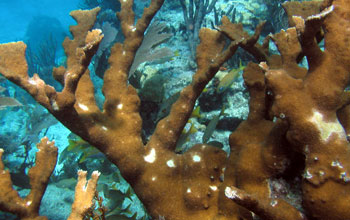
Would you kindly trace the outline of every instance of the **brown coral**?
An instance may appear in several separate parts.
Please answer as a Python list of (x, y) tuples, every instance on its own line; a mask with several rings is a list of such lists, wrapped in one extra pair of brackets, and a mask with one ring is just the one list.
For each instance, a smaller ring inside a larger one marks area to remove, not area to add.
[[(198, 68), (190, 85), (183, 89), (177, 101), (172, 107), (169, 115), (160, 121), (148, 143), (144, 145), (141, 138), (141, 119), (138, 111), (140, 101), (135, 89), (127, 83), (128, 74), (137, 50), (141, 44), (144, 33), (152, 18), (163, 4), (163, 0), (153, 0), (140, 19), (134, 25), (133, 1), (121, 1), (122, 10), (118, 14), (126, 41), (114, 45), (109, 59), (110, 67), (105, 73), (103, 90), (105, 101), (102, 112), (97, 106), (94, 97), (94, 91), (87, 67), (102, 38), (100, 30), (90, 30), (99, 9), (72, 12), (79, 24), (71, 29), (74, 39), (65, 41), (64, 46), (68, 58), (66, 67), (55, 68), (54, 75), (64, 86), (63, 92), (57, 92), (37, 76), (28, 77), (24, 54), (26, 46), (20, 42), (0, 45), (0, 73), (24, 88), (68, 128), (99, 149), (120, 169), (122, 174), (131, 185), (151, 215), (156, 218), (161, 215), (166, 219), (178, 220), (217, 219), (252, 219), (252, 211), (263, 219), (304, 219), (309, 216), (316, 219), (349, 219), (349, 148), (346, 131), (338, 119), (338, 114), (344, 124), (349, 120), (345, 113), (349, 98), (344, 90), (349, 81), (350, 58), (349, 43), (350, 29), (349, 24), (350, 0), (328, 0), (307, 12), (289, 17), (293, 27), (274, 35), (267, 36), (263, 44), (257, 44), (262, 25), (258, 26), (254, 35), (250, 36), (238, 25), (231, 24), (226, 17), (218, 30), (202, 29), (199, 35), (201, 42), (197, 49)], [(250, 63), (244, 71), (244, 79), (250, 93), (250, 112), (248, 118), (230, 136), (231, 153), (228, 158), (224, 151), (209, 145), (198, 144), (182, 155), (174, 153), (178, 139), (191, 113), (197, 98), (222, 65), (232, 56), (238, 47), (242, 47), (263, 63), (257, 64)], [(301, 161), (305, 164), (305, 172), (302, 178), (303, 210), (291, 203), (271, 193), (271, 180), (289, 169), (301, 169), (295, 164)], [(271, 38), (277, 45), (280, 55), (269, 56), (267, 46)], [(308, 59), (309, 69), (302, 68), (297, 64), (304, 55)], [(325, 37), (325, 51), (321, 50), (317, 43), (320, 37)], [(285, 8), (304, 7), (303, 4), (286, 5)], [(230, 39), (230, 44), (225, 47), (225, 36)]]

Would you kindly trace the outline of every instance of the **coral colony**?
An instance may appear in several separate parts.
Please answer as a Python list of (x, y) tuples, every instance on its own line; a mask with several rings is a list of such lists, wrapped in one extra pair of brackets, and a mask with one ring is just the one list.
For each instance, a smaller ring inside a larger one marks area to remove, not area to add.
[[(102, 91), (105, 99), (101, 110), (96, 103), (93, 85), (88, 67), (104, 36), (100, 29), (92, 29), (100, 8), (72, 11), (71, 16), (77, 21), (77, 25), (70, 28), (73, 38), (64, 40), (63, 46), (67, 57), (66, 65), (53, 68), (53, 76), (63, 87), (62, 92), (47, 84), (38, 75), (28, 76), (25, 56), (26, 44), (22, 42), (0, 44), (0, 71), (2, 75), (25, 90), (67, 128), (95, 147), (120, 169), (121, 174), (132, 187), (152, 219), (181, 220), (227, 220), (250, 219), (295, 220), (301, 219), (338, 220), (350, 219), (350, 148), (348, 140), (350, 129), (350, 93), (346, 90), (350, 77), (350, 0), (335, 0), (296, 2), (287, 2), (282, 5), (288, 15), (289, 28), (267, 36), (264, 41), (258, 41), (265, 23), (258, 24), (253, 34), (246, 33), (241, 24), (231, 22), (228, 17), (223, 16), (219, 25), (200, 29), (196, 57), (197, 67), (190, 84), (183, 89), (167, 116), (158, 122), (153, 133), (146, 142), (142, 138), (142, 120), (140, 114), (140, 99), (135, 88), (128, 83), (129, 71), (147, 28), (155, 15), (163, 5), (164, 0), (152, 0), (136, 23), (132, 0), (120, 0), (121, 10), (117, 13), (125, 41), (113, 45), (109, 58), (109, 67), (104, 74)], [(177, 143), (199, 97), (207, 85), (224, 64), (239, 48), (246, 51), (257, 60), (248, 64), (244, 70), (243, 77), (250, 96), (248, 116), (229, 137), (230, 153), (208, 143), (195, 145), (183, 153), (174, 153)], [(0, 162), (0, 210), (16, 214), (20, 219), (47, 219), (39, 215), (40, 203), (56, 163), (57, 151), (54, 142), (44, 138), (39, 142), (35, 165), (29, 170), (31, 192), (22, 199), (12, 187), (9, 171)], [(69, 219), (82, 219), (92, 205), (100, 173), (96, 170), (87, 182), (87, 172), (79, 171), (72, 211)], [(280, 55), (268, 53), (272, 43), (277, 47)], [(299, 176), (298, 187), (291, 187), (294, 180), (288, 176)], [(299, 64), (304, 57), (307, 61), (307, 68)], [(324, 39), (324, 49), (318, 45)]]

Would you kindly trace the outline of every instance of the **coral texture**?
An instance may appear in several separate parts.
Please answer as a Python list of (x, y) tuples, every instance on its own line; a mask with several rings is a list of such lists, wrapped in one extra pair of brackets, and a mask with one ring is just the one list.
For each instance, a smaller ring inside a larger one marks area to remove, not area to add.
[[(91, 30), (99, 9), (71, 12), (79, 24), (70, 28), (74, 38), (65, 40), (63, 44), (67, 57), (67, 67), (54, 68), (53, 75), (65, 87), (60, 93), (36, 76), (28, 77), (25, 56), (26, 45), (22, 42), (0, 44), (0, 73), (26, 90), (68, 128), (103, 152), (111, 162), (118, 166), (123, 176), (130, 184), (153, 218), (163, 217), (168, 220), (183, 220), (214, 219), (218, 220), (253, 219), (253, 213), (263, 219), (285, 219), (289, 220), (306, 219), (333, 220), (350, 219), (350, 151), (348, 139), (349, 133), (349, 93), (344, 90), (349, 82), (350, 58), (350, 0), (329, 0), (303, 3), (295, 2), (283, 4), (289, 15), (290, 28), (274, 35), (269, 35), (261, 45), (258, 41), (263, 23), (257, 27), (254, 35), (249, 36), (239, 24), (232, 24), (225, 16), (222, 20), (222, 25), (215, 30), (204, 28), (199, 33), (200, 43), (195, 54), (198, 67), (191, 84), (183, 89), (178, 99), (172, 107), (169, 115), (160, 121), (148, 143), (144, 145), (141, 136), (141, 118), (139, 112), (140, 100), (134, 88), (127, 83), (129, 71), (136, 53), (142, 42), (143, 36), (153, 17), (163, 4), (164, 0), (152, 0), (149, 7), (145, 9), (141, 18), (135, 23), (132, 0), (121, 1), (121, 10), (118, 14), (126, 41), (114, 45), (109, 59), (110, 67), (104, 75), (103, 92), (105, 100), (102, 112), (95, 103), (93, 86), (87, 68), (103, 37), (100, 30)], [(205, 87), (219, 69), (235, 52), (239, 46), (252, 54), (261, 64), (250, 63), (244, 71), (244, 80), (250, 94), (250, 110), (248, 118), (229, 137), (231, 152), (229, 156), (219, 148), (199, 143), (183, 154), (175, 154), (176, 144), (198, 98)], [(293, 202), (279, 195), (274, 179), (302, 169), (301, 182), (302, 202)], [(271, 39), (276, 45), (281, 55), (269, 55), (268, 46)], [(308, 62), (308, 69), (297, 65), (304, 56)], [(14, 197), (1, 193), (2, 205)], [(2, 184), (2, 190), (10, 191), (11, 184)], [(324, 51), (317, 45), (323, 38), (325, 43)], [(227, 46), (225, 38), (230, 41)]]

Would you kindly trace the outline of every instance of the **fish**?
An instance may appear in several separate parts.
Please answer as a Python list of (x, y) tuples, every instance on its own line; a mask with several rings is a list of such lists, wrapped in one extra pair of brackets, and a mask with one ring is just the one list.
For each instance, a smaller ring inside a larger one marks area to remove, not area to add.
[(212, 135), (214, 131), (215, 130), (220, 118), (224, 113), (225, 109), (225, 106), (223, 106), (219, 114), (215, 115), (211, 120), (207, 126), (205, 130), (202, 138), (202, 142), (207, 144)]
[(198, 131), (195, 127), (193, 121), (192, 123), (191, 118), (199, 118), (201, 117), (200, 110), (200, 106), (197, 106), (192, 112), (190, 118), (187, 123), (188, 123), (191, 125), (189, 129), (187, 130), (184, 128), (177, 143), (175, 151), (177, 153), (183, 152), (184, 150), (184, 144), (189, 141), (189, 139), (190, 135), (195, 133)]
[(60, 188), (65, 188), (69, 189), (74, 190), (75, 186), (76, 186), (77, 182), (76, 178), (70, 178), (66, 179), (63, 179), (55, 183), (56, 186)]
[(237, 79), (240, 75), (241, 71), (243, 71), (245, 67), (245, 66), (242, 65), (242, 61), (240, 59), (240, 62), (239, 67), (230, 71), (221, 79), (219, 84), (216, 90), (216, 92), (220, 94), (221, 93), (225, 92), (227, 89), (231, 87), (231, 86)]
[(184, 129), (181, 134), (179, 140), (178, 140), (176, 145), (175, 152), (178, 153), (183, 152), (184, 148), (184, 144), (189, 141), (189, 139), (190, 135), (196, 133), (198, 131), (195, 127), (193, 122), (190, 119), (189, 122), (188, 123), (192, 124), (188, 130)]
[(176, 57), (180, 56), (180, 51), (179, 50), (175, 50), (174, 52), (174, 56), (176, 56)]
[(68, 141), (68, 146), (62, 151), (60, 155), (59, 160), (60, 163), (64, 161), (66, 157), (69, 153), (73, 153), (80, 154), (79, 158), (78, 163), (82, 163), (86, 161), (86, 159), (90, 158), (93, 159), (100, 159), (104, 160), (105, 158), (104, 154), (103, 154), (96, 148), (91, 145), (90, 144), (79, 137), (73, 134), (70, 134), (68, 138), (70, 138)]
[(189, 117), (194, 118), (200, 118), (201, 117), (200, 112), (200, 106), (197, 106), (192, 112), (191, 116)]
[(219, 148), (219, 149), (223, 149), (224, 147), (224, 146), (221, 142), (217, 141), (211, 141), (205, 144), (207, 144), (208, 145)]
[(180, 92), (177, 92), (162, 102), (162, 103), (158, 112), (156, 122), (160, 121), (162, 119), (167, 116), (170, 112), (171, 106), (176, 102), (180, 95)]

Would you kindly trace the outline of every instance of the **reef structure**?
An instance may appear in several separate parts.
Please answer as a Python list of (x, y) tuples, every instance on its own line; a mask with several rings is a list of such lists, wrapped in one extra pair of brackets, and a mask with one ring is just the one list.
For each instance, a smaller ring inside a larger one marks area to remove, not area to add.
[[(173, 220), (184, 220), (213, 219), (217, 220), (252, 219), (254, 214), (263, 219), (306, 219), (333, 220), (350, 219), (350, 196), (349, 106), (350, 97), (346, 89), (349, 82), (350, 60), (350, 0), (330, 0), (310, 2), (287, 2), (284, 6), (289, 16), (289, 28), (266, 38), (263, 44), (257, 43), (264, 23), (258, 25), (254, 35), (250, 36), (243, 30), (242, 25), (231, 23), (226, 16), (222, 18), (222, 25), (215, 30), (204, 28), (200, 30), (196, 59), (198, 67), (191, 84), (183, 89), (178, 99), (172, 107), (169, 115), (160, 121), (148, 143), (144, 144), (141, 137), (141, 118), (139, 112), (140, 100), (134, 88), (128, 84), (128, 74), (136, 52), (153, 17), (163, 4), (164, 0), (153, 0), (136, 23), (131, 0), (121, 0), (121, 10), (118, 14), (126, 41), (114, 45), (109, 59), (110, 67), (104, 75), (103, 93), (106, 99), (102, 110), (96, 105), (93, 86), (89, 74), (88, 66), (103, 37), (100, 29), (91, 30), (99, 10), (75, 11), (71, 14), (79, 24), (70, 28), (74, 39), (66, 39), (63, 44), (67, 58), (67, 67), (54, 68), (53, 75), (64, 87), (60, 93), (37, 76), (28, 77), (25, 55), (26, 45), (22, 42), (0, 44), (0, 72), (7, 78), (23, 88), (69, 129), (104, 153), (112, 163), (118, 166), (123, 176), (130, 184), (152, 217)], [(229, 137), (231, 152), (229, 156), (221, 149), (205, 144), (198, 144), (183, 154), (175, 154), (176, 144), (200, 94), (219, 69), (235, 52), (239, 46), (254, 56), (260, 63), (250, 63), (244, 71), (244, 80), (250, 94), (250, 110), (248, 118)], [(273, 179), (284, 174), (289, 170), (299, 170), (302, 165), (301, 180), (302, 203), (295, 204), (275, 194), (272, 186)], [(18, 202), (4, 193), (0, 193), (0, 209), (18, 214), (23, 219), (39, 219), (38, 206), (48, 180), (32, 185), (32, 192), (40, 191), (33, 208), (29, 201), (20, 204), (21, 209), (15, 208)], [(1, 163), (1, 192), (14, 192), (7, 172)], [(271, 39), (276, 45), (281, 55), (269, 55), (269, 43)], [(304, 56), (308, 62), (308, 69), (297, 65)], [(95, 190), (98, 174), (94, 172), (91, 191)], [(84, 185), (86, 174), (81, 174), (80, 186)], [(318, 44), (324, 38), (325, 49), (321, 50)], [(39, 176), (45, 166), (35, 173), (31, 175)], [(78, 195), (77, 200), (92, 200)], [(26, 207), (32, 211), (21, 214)], [(82, 209), (75, 219), (79, 219)], [(225, 39), (231, 42), (227, 46)]]

